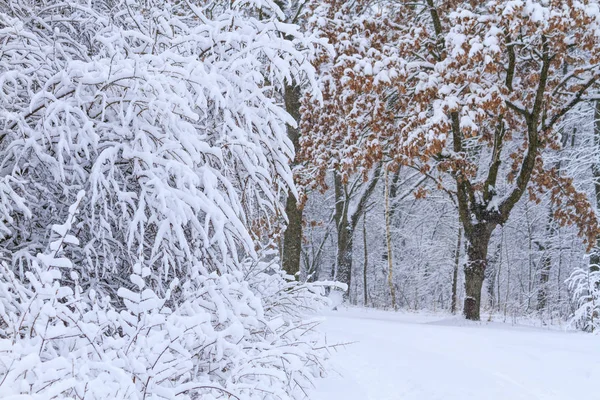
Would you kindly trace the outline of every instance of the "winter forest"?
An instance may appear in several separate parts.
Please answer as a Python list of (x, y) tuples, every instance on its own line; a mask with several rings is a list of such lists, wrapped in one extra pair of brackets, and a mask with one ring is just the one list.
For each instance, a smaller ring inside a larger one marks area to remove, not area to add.
[(260, 400), (599, 399), (600, 257), (600, 0), (0, 0), (0, 399), (197, 399)]

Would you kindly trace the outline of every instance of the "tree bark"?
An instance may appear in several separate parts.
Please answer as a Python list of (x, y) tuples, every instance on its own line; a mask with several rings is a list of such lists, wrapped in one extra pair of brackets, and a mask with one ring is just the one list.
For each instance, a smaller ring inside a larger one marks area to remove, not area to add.
[(385, 214), (386, 236), (387, 251), (388, 271), (388, 284), (390, 292), (392, 304), (392, 308), (396, 309), (396, 293), (393, 278), (393, 261), (391, 233), (390, 221), (391, 217), (390, 212), (389, 199), (390, 195), (388, 177), (388, 172), (386, 168), (385, 173)]
[(467, 236), (467, 263), (465, 266), (465, 289), (466, 295), (464, 303), (464, 314), (466, 319), (476, 321), (480, 321), (481, 294), (482, 287), (485, 276), (485, 272), (487, 265), (487, 257), (488, 247), (492, 231), (496, 227), (488, 223), (481, 223), (473, 226), (471, 231)]
[[(297, 200), (293, 193), (290, 191), (287, 196), (285, 211), (288, 219), (288, 224), (284, 234), (282, 258), (282, 268), (290, 275), (297, 276), (300, 270), (302, 242), (303, 236), (302, 227), (303, 211), (298, 205)], [(300, 118), (300, 89), (296, 86), (286, 86), (284, 96), (286, 111), (298, 122)], [(299, 149), (299, 133), (298, 129), (288, 125), (287, 130), (288, 136), (293, 144), (296, 153)]]
[[(594, 184), (596, 205), (596, 211), (600, 213), (600, 160), (597, 159), (592, 165), (592, 172), (594, 180)], [(597, 154), (600, 154), (600, 101), (596, 101), (595, 105), (594, 122), (594, 143)], [(592, 250), (590, 256), (590, 271), (598, 271), (600, 263), (600, 236), (596, 238), (596, 245)]]
[(345, 283), (348, 287), (348, 288), (344, 297), (349, 298), (352, 281), (352, 269), (353, 247), (353, 236), (348, 223), (343, 223), (338, 233), (337, 248), (338, 248), (336, 261), (337, 267), (335, 278), (338, 282)]
[(537, 311), (542, 311), (546, 309), (548, 301), (548, 284), (550, 276), (552, 261), (550, 253), (551, 245), (550, 239), (557, 233), (554, 224), (554, 214), (551, 207), (549, 211), (546, 229), (546, 241), (545, 243), (538, 241), (536, 243), (538, 249), (542, 254), (540, 262), (541, 266), (539, 272), (539, 284), (537, 296), (537, 303), (536, 307)]
[(548, 288), (547, 289), (548, 284), (550, 275), (551, 260), (549, 254), (545, 253), (543, 256), (541, 262), (542, 266), (540, 271), (539, 284), (540, 285), (538, 293), (537, 310), (542, 311), (547, 308)]
[(500, 258), (500, 254), (502, 250), (499, 242), (495, 251), (492, 256), (492, 263), (488, 262), (488, 266), (486, 267), (485, 276), (484, 278), (487, 282), (488, 304), (489, 309), (493, 311), (495, 307), (496, 295), (495, 291), (496, 289), (496, 277), (497, 273), (496, 269), (496, 265), (498, 265), (498, 259)]
[(460, 262), (460, 252), (462, 236), (462, 228), (463, 227), (459, 226), (457, 238), (457, 244), (455, 254), (453, 275), (452, 286), (451, 312), (454, 314), (456, 313), (457, 303), (458, 273)]
[(368, 247), (367, 238), (366, 219), (367, 215), (365, 211), (363, 214), (363, 238), (364, 256), (363, 279), (363, 296), (364, 294), (363, 305), (366, 307), (368, 304)]
[(348, 197), (343, 182), (337, 173), (334, 173), (335, 205), (336, 212), (335, 217), (337, 228), (337, 250), (336, 263), (335, 280), (349, 286), (344, 296), (348, 299), (352, 281), (352, 275), (351, 273), (352, 267), (353, 245), (351, 227), (348, 218)]
[(288, 196), (285, 209), (288, 220), (288, 224), (284, 236), (283, 252), (282, 265), (287, 274), (295, 276), (300, 272), (300, 264), (303, 234), (302, 225), (303, 211), (298, 206), (296, 198), (292, 193), (288, 193)]

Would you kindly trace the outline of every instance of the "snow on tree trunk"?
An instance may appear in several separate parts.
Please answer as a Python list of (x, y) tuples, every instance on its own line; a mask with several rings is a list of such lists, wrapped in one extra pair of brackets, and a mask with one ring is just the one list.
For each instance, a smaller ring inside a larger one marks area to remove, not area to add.
[(461, 243), (462, 239), (462, 227), (459, 227), (457, 235), (457, 240), (456, 247), (454, 253), (454, 261), (452, 277), (451, 302), (451, 311), (454, 315), (456, 312), (458, 299), (458, 295), (457, 291), (458, 287), (458, 272), (460, 264)]
[(467, 260), (465, 267), (465, 298), (463, 311), (466, 319), (476, 321), (480, 321), (481, 297), (482, 286), (485, 278), (485, 272), (488, 262), (487, 257), (488, 247), (491, 235), (490, 227), (484, 225), (474, 226), (473, 231), (466, 232), (467, 244), (466, 254)]
[[(294, 276), (300, 272), (300, 266), (303, 236), (303, 211), (302, 207), (297, 200), (296, 194), (291, 191), (287, 195), (285, 210), (288, 221), (284, 236), (282, 260), (282, 266), (287, 273)], [(300, 100), (301, 92), (299, 86), (294, 86), (286, 85), (284, 89), (284, 99), (287, 112), (293, 117), (297, 123), (300, 119)], [(295, 152), (299, 151), (299, 132), (297, 127), (287, 124), (287, 130), (288, 136), (293, 145)], [(297, 164), (294, 161), (293, 165)]]
[(385, 186), (384, 190), (385, 214), (385, 232), (387, 253), (387, 266), (388, 270), (387, 272), (388, 276), (387, 281), (391, 299), (391, 305), (394, 310), (397, 306), (396, 301), (396, 294), (393, 270), (394, 265), (393, 262), (392, 241), (391, 228), (391, 212), (389, 203), (390, 192), (387, 167), (385, 173)]

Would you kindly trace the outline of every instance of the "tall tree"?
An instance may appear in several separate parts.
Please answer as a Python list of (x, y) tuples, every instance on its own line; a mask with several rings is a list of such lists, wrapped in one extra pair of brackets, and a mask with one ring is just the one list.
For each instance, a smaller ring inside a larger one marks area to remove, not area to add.
[(460, 258), (462, 235), (462, 227), (459, 227), (457, 236), (457, 240), (456, 247), (454, 255), (454, 262), (452, 278), (451, 308), (451, 312), (454, 314), (456, 313), (458, 296), (458, 274), (460, 263)]
[[(303, 240), (303, 206), (299, 200), (296, 192), (292, 190), (287, 192), (285, 211), (287, 219), (287, 223), (283, 237), (282, 258), (282, 267), (289, 275), (296, 276), (300, 271), (302, 246)], [(294, 158), (292, 161), (292, 169), (297, 165), (297, 154), (300, 148), (299, 141), (300, 131), (299, 133), (298, 124), (300, 120), (300, 111), (303, 81), (297, 81), (295, 82), (288, 82), (284, 87), (283, 93), (285, 109), (291, 115), (294, 120), (294, 124), (286, 124), (288, 137), (292, 143), (294, 151)], [(291, 1), (286, 4), (279, 0), (275, 2), (285, 13), (285, 22), (292, 24), (299, 24), (306, 29), (306, 21), (303, 10), (306, 4), (297, 0)], [(289, 35), (285, 35), (289, 39), (293, 38)]]
[(392, 246), (391, 223), (390, 194), (388, 172), (386, 168), (385, 175), (385, 189), (384, 196), (385, 210), (384, 208), (385, 216), (385, 232), (387, 252), (385, 253), (388, 265), (388, 284), (393, 308), (395, 309), (397, 305), (396, 302), (396, 293), (393, 276), (393, 257)]
[(449, 189), (456, 195), (459, 215), (466, 244), (464, 315), (469, 319), (479, 321), (482, 289), (491, 237), (497, 226), (506, 223), (512, 211), (526, 192), (536, 201), (543, 192), (550, 192), (555, 218), (560, 224), (575, 223), (590, 244), (595, 242), (598, 226), (593, 209), (585, 194), (577, 191), (571, 178), (551, 166), (544, 166), (542, 154), (560, 149), (560, 134), (555, 128), (574, 107), (583, 102), (595, 100), (590, 94), (597, 85), (600, 69), (600, 19), (597, 1), (588, 0), (480, 2), (427, 0), (414, 2), (388, 3), (374, 10), (365, 2), (327, 4), (317, 10), (325, 22), (320, 25), (327, 34), (342, 38), (336, 58), (322, 60), (328, 75), (323, 91), (337, 94), (323, 104), (315, 100), (306, 104), (314, 110), (305, 117), (307, 136), (303, 141), (307, 153), (321, 167), (336, 163), (345, 171), (364, 169), (381, 160), (414, 166), (444, 184), (443, 176), (450, 176), (454, 183)]
[[(285, 211), (288, 220), (284, 235), (282, 254), (282, 268), (290, 275), (296, 276), (300, 271), (300, 267), (303, 236), (303, 210), (301, 204), (299, 204), (296, 194), (290, 190), (287, 195)], [(298, 122), (300, 118), (300, 102), (301, 90), (299, 86), (294, 86), (286, 85), (284, 91), (285, 106), (288, 113)], [(294, 147), (296, 153), (299, 149), (299, 132), (296, 126), (288, 124), (287, 127), (288, 136)], [(295, 165), (294, 161), (291, 165)]]
[(346, 294), (349, 298), (352, 281), (354, 236), (358, 223), (366, 208), (369, 199), (375, 189), (379, 179), (381, 171), (381, 166), (377, 165), (367, 182), (363, 184), (362, 178), (357, 178), (350, 184), (344, 183), (338, 173), (334, 173), (335, 205), (335, 212), (334, 216), (337, 230), (337, 249), (335, 279), (349, 286)]
[[(600, 100), (595, 102), (594, 113), (594, 147), (596, 150), (597, 154), (591, 166), (594, 182), (595, 206), (597, 212), (600, 212)], [(592, 250), (590, 256), (590, 268), (593, 270), (600, 270), (600, 234), (596, 239), (595, 247)]]

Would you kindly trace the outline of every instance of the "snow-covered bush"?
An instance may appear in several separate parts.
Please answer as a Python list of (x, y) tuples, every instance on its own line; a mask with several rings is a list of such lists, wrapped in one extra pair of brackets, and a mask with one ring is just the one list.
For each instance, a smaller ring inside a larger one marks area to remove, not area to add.
[(293, 182), (288, 161), (294, 154), (284, 124), (294, 122), (281, 106), (278, 91), (287, 82), (310, 79), (312, 72), (299, 49), (305, 40), (297, 28), (277, 20), (280, 11), (271, 1), (231, 2), (211, 1), (201, 6), (177, 1), (112, 2), (62, 1), (30, 2), (22, 0), (0, 15), (0, 39), (3, 44), (0, 60), (0, 159), (2, 174), (2, 246), (7, 263), (19, 266), (20, 275), (31, 260), (27, 254), (42, 252), (48, 223), (64, 219), (69, 198), (80, 189), (87, 190), (77, 234), (82, 243), (81, 250), (69, 256), (82, 270), (82, 285), (91, 285), (100, 293), (114, 295), (120, 285), (105, 280), (115, 272), (127, 277), (136, 262), (152, 269), (153, 289), (165, 294), (171, 279), (189, 275), (188, 267), (199, 262), (211, 271), (228, 272), (238, 270), (245, 255), (256, 256), (257, 227), (272, 229), (276, 217), (285, 214), (279, 198)]
[(319, 375), (324, 354), (319, 336), (311, 332), (316, 322), (304, 319), (304, 312), (320, 304), (320, 287), (289, 282), (266, 249), (284, 214), (281, 198), (293, 184), (289, 161), (294, 154), (284, 126), (295, 123), (281, 106), (281, 89), (286, 82), (311, 82), (313, 71), (303, 60), (308, 41), (296, 27), (281, 22), (282, 12), (271, 0), (246, 2), (212, 1), (41, 1), (17, 0), (0, 10), (0, 303), (0, 397), (114, 399), (191, 398), (302, 399), (313, 378)]
[(600, 270), (592, 268), (579, 268), (572, 273), (568, 280), (569, 286), (572, 292), (573, 303), (577, 306), (571, 320), (571, 325), (582, 330), (596, 333), (600, 332)]
[[(37, 255), (32, 264), (33, 269), (27, 272), (28, 283), (21, 282), (4, 262), (1, 266), (0, 283), (0, 392), (3, 398), (24, 394), (35, 395), (39, 398), (142, 399), (196, 398), (211, 399), (225, 398), (270, 399), (302, 398), (306, 387), (321, 370), (322, 350), (316, 349), (318, 335), (303, 336), (313, 328), (313, 322), (266, 313), (260, 298), (252, 291), (239, 273), (218, 275), (198, 268), (194, 276), (178, 288), (178, 281), (173, 281), (165, 297), (161, 298), (153, 290), (146, 287), (146, 279), (152, 272), (146, 267), (135, 266), (130, 279), (136, 289), (121, 288), (117, 291), (126, 307), (118, 312), (108, 298), (100, 298), (92, 293), (84, 296), (70, 261), (63, 257), (65, 245), (78, 245), (77, 239), (70, 234), (76, 208), (83, 197), (82, 193), (70, 209), (69, 220), (64, 224), (53, 227), (54, 234), (49, 253)], [(166, 305), (172, 290), (180, 290), (183, 301), (172, 309)], [(61, 275), (71, 270), (74, 287), (60, 285)], [(272, 286), (282, 286), (280, 281)]]

